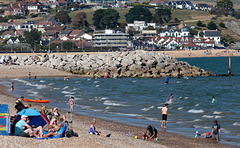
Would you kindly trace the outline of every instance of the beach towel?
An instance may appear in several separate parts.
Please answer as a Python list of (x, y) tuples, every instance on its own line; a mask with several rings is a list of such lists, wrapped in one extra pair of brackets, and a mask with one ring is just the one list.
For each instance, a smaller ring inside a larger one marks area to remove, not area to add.
[(8, 104), (1, 104), (0, 107), (0, 135), (10, 135), (11, 130), (10, 125), (10, 117), (9, 113)]

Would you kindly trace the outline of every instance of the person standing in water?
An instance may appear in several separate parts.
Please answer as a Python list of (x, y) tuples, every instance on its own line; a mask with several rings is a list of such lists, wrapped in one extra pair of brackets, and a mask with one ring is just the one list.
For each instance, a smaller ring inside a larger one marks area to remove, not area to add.
[(161, 126), (162, 128), (166, 128), (166, 121), (169, 116), (168, 115), (168, 104), (165, 104), (165, 107), (162, 108), (162, 122)]
[(169, 77), (167, 76), (165, 80), (165, 84), (168, 84), (169, 81)]
[(169, 98), (169, 102), (172, 103), (173, 95), (172, 93)]
[(70, 105), (70, 112), (73, 112), (73, 107), (75, 103), (74, 98), (75, 97), (71, 97), (69, 100), (68, 104)]
[(217, 100), (216, 101), (215, 96), (213, 96), (212, 101), (212, 103), (215, 103)]
[(11, 83), (10, 91), (13, 92), (14, 90), (14, 82)]

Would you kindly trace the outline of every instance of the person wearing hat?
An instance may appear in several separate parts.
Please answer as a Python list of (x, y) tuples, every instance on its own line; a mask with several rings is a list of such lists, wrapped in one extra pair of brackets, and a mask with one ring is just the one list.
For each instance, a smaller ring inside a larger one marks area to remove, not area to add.
[(34, 132), (31, 126), (27, 124), (27, 120), (28, 116), (24, 115), (22, 115), (21, 118), (22, 119), (18, 121), (15, 126), (15, 135), (18, 136), (28, 137), (29, 136), (34, 136)]

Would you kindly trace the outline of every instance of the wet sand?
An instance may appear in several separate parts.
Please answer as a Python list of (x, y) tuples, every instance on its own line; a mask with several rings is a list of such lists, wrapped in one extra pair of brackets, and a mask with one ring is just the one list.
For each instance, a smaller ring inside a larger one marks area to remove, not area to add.
[[(199, 147), (232, 147), (234, 146), (225, 145), (208, 139), (202, 140), (197, 140), (180, 134), (170, 133), (167, 131), (161, 131), (161, 129), (158, 129), (158, 141), (152, 140), (141, 140), (141, 136), (145, 129), (142, 127), (132, 126), (121, 123), (108, 120), (99, 119), (96, 117), (97, 121), (96, 128), (100, 131), (105, 134), (111, 133), (111, 137), (109, 138), (93, 135), (88, 134), (90, 125), (93, 119), (94, 118), (81, 115), (73, 114), (73, 127), (74, 131), (78, 133), (79, 137), (67, 138), (52, 139), (46, 140), (37, 140), (32, 138), (28, 138), (13, 136), (0, 136), (1, 147), (49, 147), (53, 148), (58, 147), (159, 147)], [(21, 66), (17, 68), (13, 69), (8, 69), (13, 67), (8, 65), (8, 68), (3, 70), (0, 66), (0, 78), (6, 78), (7, 75), (9, 79), (10, 78), (17, 77), (15, 73), (21, 71), (17, 76), (18, 77), (25, 77), (28, 73), (30, 67)], [(5, 91), (7, 88), (3, 87), (0, 80), (0, 102), (3, 104), (9, 104), (10, 114), (14, 115), (16, 112), (14, 105), (16, 98), (10, 95), (8, 89), (6, 93)], [(37, 69), (40, 67), (36, 67), (31, 70), (33, 74), (38, 71), (45, 71), (41, 76), (49, 77), (54, 76), (64, 76), (67, 74), (56, 71), (52, 74), (50, 69), (48, 72), (47, 69)], [(40, 110), (41, 105), (36, 103), (32, 103), (32, 108)], [(60, 109), (60, 110), (61, 115), (66, 113)], [(130, 131), (131, 135), (129, 136), (125, 135)], [(139, 139), (134, 139), (135, 135), (139, 137)], [(47, 106), (47, 109), (54, 107)], [(6, 72), (9, 70), (11, 72)], [(25, 104), (28, 102), (24, 102)]]

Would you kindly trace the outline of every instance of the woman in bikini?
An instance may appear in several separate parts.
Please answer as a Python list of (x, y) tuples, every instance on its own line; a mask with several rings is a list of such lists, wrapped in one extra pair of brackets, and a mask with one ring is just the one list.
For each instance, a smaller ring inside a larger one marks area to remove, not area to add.
[(73, 107), (75, 103), (74, 98), (75, 97), (71, 97), (69, 100), (68, 104), (70, 105), (70, 112), (73, 112)]

